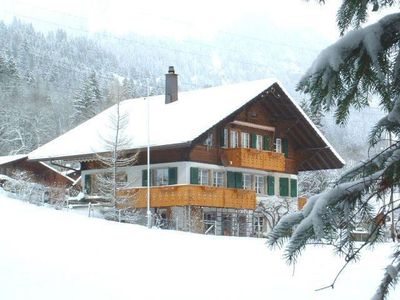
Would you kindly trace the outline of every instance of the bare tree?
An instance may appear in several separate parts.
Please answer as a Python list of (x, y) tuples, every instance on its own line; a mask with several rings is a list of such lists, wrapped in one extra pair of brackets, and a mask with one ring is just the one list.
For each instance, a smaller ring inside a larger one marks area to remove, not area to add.
[(268, 228), (272, 229), (279, 222), (282, 217), (295, 209), (296, 202), (289, 198), (274, 197), (265, 201), (260, 201), (257, 206), (255, 212), (261, 214), (267, 222)]
[(104, 168), (104, 172), (96, 175), (99, 190), (102, 195), (108, 199), (109, 199), (112, 207), (116, 208), (117, 204), (121, 204), (126, 200), (118, 192), (119, 190), (128, 188), (130, 184), (127, 179), (127, 174), (124, 173), (122, 169), (135, 164), (139, 153), (138, 151), (134, 153), (127, 151), (131, 144), (131, 140), (127, 132), (129, 121), (129, 114), (121, 109), (121, 99), (123, 94), (123, 90), (117, 82), (113, 87), (114, 91), (116, 105), (111, 109), (115, 110), (109, 115), (109, 129), (107, 133), (102, 133), (101, 138), (105, 146), (106, 152), (103, 154), (98, 154), (97, 158)]

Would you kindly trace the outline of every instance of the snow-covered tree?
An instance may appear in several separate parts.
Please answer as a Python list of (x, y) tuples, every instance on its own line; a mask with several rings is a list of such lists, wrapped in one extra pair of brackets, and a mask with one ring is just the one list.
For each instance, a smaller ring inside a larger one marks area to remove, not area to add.
[[(400, 129), (400, 13), (394, 13), (386, 16), (375, 23), (364, 27), (360, 27), (367, 19), (369, 11), (375, 12), (389, 6), (397, 6), (400, 1), (390, 0), (343, 0), (337, 15), (337, 21), (342, 37), (335, 43), (322, 51), (298, 84), (298, 90), (311, 95), (311, 104), (314, 109), (335, 110), (336, 121), (343, 124), (349, 116), (350, 107), (360, 108), (368, 105), (369, 96), (379, 97), (381, 107), (388, 114), (377, 123), (370, 135), (370, 142), (372, 146), (384, 139), (387, 132), (398, 138)], [(281, 245), (284, 238), (288, 239), (285, 255), (289, 262), (294, 262), (310, 240), (316, 240), (333, 245), (339, 253), (345, 256), (346, 264), (357, 259), (362, 249), (383, 240), (383, 221), (392, 211), (400, 208), (398, 199), (392, 199), (392, 203), (381, 204), (377, 212), (374, 202), (381, 197), (399, 187), (400, 181), (400, 142), (395, 141), (385, 149), (346, 172), (338, 179), (333, 187), (317, 195), (311, 197), (302, 211), (284, 216), (268, 237), (269, 245)], [(387, 268), (383, 279), (373, 299), (384, 299), (387, 295), (390, 287), (395, 285), (400, 276), (400, 252), (398, 248), (393, 254), (393, 261)], [(369, 236), (363, 244), (356, 244), (351, 235), (360, 222), (369, 221)]]
[(98, 82), (96, 76), (95, 72), (92, 72), (84, 82), (82, 87), (77, 91), (73, 100), (74, 113), (72, 118), (74, 124), (78, 124), (93, 117), (100, 111), (101, 105), (101, 94)]
[(267, 232), (276, 226), (276, 225), (282, 217), (292, 211), (296, 210), (297, 202), (289, 198), (273, 197), (267, 200), (260, 201), (257, 205), (255, 212), (261, 214), (264, 218), (267, 223), (268, 227), (269, 228), (265, 228), (266, 232)]

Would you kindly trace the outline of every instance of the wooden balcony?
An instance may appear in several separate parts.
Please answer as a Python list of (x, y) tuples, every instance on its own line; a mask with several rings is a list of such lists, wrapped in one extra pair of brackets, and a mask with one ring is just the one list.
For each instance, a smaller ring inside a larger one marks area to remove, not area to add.
[(221, 158), (223, 164), (227, 166), (241, 167), (258, 169), (271, 171), (286, 172), (285, 164), (286, 166), (286, 160), (283, 153), (279, 153), (270, 151), (259, 150), (250, 148), (224, 148), (222, 153)]
[[(151, 205), (153, 208), (158, 207), (185, 206), (199, 206), (225, 208), (248, 209), (255, 209), (256, 205), (256, 195), (255, 191), (229, 188), (194, 185), (175, 185), (169, 186), (151, 187), (150, 191)], [(128, 197), (128, 201), (127, 205), (139, 208), (143, 208), (147, 207), (147, 188), (133, 188), (120, 191), (120, 195)]]

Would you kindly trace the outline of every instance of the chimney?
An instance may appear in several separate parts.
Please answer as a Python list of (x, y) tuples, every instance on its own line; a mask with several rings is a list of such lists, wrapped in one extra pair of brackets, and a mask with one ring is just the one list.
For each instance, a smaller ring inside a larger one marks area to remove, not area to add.
[(177, 80), (178, 75), (176, 74), (173, 66), (169, 66), (168, 73), (167, 75), (166, 73), (165, 96), (165, 104), (171, 103), (178, 100), (178, 78)]

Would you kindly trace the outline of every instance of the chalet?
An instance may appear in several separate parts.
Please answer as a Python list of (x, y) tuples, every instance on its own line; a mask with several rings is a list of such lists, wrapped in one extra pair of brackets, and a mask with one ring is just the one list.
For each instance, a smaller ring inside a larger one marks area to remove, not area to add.
[[(130, 144), (124, 148), (126, 156), (140, 150), (136, 165), (119, 168), (119, 179), (128, 183), (131, 187), (119, 192), (128, 198), (130, 206), (140, 209), (145, 213), (147, 205), (147, 184), (151, 185), (150, 192), (150, 206), (153, 214), (160, 216), (174, 228), (204, 233), (210, 231), (216, 234), (237, 235), (251, 235), (268, 229), (263, 215), (257, 212), (257, 204), (285, 199), (297, 206), (297, 173), (301, 171), (340, 168), (344, 165), (344, 161), (281, 85), (274, 79), (261, 80), (178, 93), (177, 75), (171, 66), (166, 78), (166, 95), (126, 100), (120, 103), (120, 110), (129, 116), (129, 123), (125, 129), (130, 138)], [(109, 118), (116, 107), (112, 107), (29, 154), (30, 161), (79, 161), (81, 165), (81, 183), (87, 197), (96, 196), (99, 192), (96, 181), (96, 174), (107, 172), (99, 162), (95, 154), (107, 152), (102, 135), (109, 131)], [(148, 144), (150, 148), (150, 174), (147, 174), (147, 148)]]
[(46, 186), (50, 186), (67, 187), (72, 185), (75, 180), (63, 174), (54, 168), (40, 161), (28, 161), (28, 154), (18, 154), (20, 155), (0, 156), (0, 174), (6, 175), (10, 177), (15, 177), (19, 174), (23, 173), (27, 176), (29, 176), (31, 181), (42, 184)]

